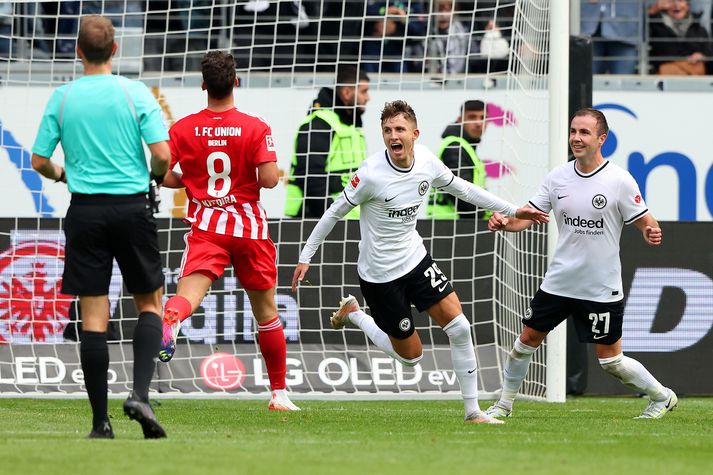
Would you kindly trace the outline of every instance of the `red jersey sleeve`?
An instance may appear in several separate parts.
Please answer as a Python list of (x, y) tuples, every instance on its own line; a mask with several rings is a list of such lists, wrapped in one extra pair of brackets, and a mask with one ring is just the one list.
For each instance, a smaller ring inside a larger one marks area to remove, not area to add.
[(171, 160), (170, 164), (169, 169), (173, 169), (178, 161), (178, 150), (180, 150), (178, 143), (178, 132), (177, 134), (178, 127), (174, 126), (169, 129), (169, 144), (171, 156)]
[(259, 131), (256, 135), (256, 139), (254, 145), (254, 163), (256, 167), (261, 163), (270, 162), (276, 162), (277, 158), (275, 150), (274, 140), (272, 134), (270, 126), (260, 119), (258, 119), (263, 126), (255, 129)]

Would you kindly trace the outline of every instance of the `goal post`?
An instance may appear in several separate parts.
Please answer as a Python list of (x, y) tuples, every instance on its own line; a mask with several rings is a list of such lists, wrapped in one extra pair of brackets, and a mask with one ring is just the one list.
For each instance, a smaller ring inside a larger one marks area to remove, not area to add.
[[(569, 87), (569, 22), (570, 15), (569, 2), (561, 2), (553, 1), (551, 6), (549, 71), (550, 77), (549, 89), (550, 97), (549, 101), (550, 113), (549, 142), (551, 147), (549, 163), (551, 170), (566, 161), (568, 147), (569, 115), (568, 109)], [(564, 402), (566, 398), (566, 320), (547, 335), (547, 347), (546, 400), (552, 402)], [(548, 227), (547, 255), (549, 260), (553, 258), (558, 236), (557, 227), (554, 222)]]
[[(337, 66), (350, 63), (369, 70), (371, 102), (367, 103), (363, 126), (369, 154), (383, 149), (378, 115), (385, 102), (403, 98), (415, 109), (421, 132), (419, 141), (436, 153), (445, 127), (456, 122), (464, 101), (478, 98), (486, 103), (487, 128), (476, 151), (487, 172), (486, 188), (519, 206), (528, 201), (551, 166), (565, 159), (568, 37), (566, 2), (544, 0), (455, 1), (449, 19), (461, 26), (442, 29), (440, 1), (402, 1), (406, 17), (397, 19), (361, 0), (227, 2), (219, 0), (162, 3), (127, 0), (123, 2), (79, 2), (79, 12), (46, 6), (47, 2), (16, 2), (0, 8), (0, 182), (16, 199), (0, 205), (0, 395), (71, 395), (83, 391), (77, 336), (76, 299), (59, 293), (64, 252), (63, 220), (70, 198), (65, 186), (41, 179), (30, 169), (29, 154), (46, 103), (55, 87), (81, 76), (82, 68), (71, 53), (78, 13), (102, 13), (112, 18), (120, 45), (114, 71), (144, 82), (159, 100), (168, 124), (205, 107), (205, 94), (200, 88), (200, 59), (210, 49), (230, 50), (237, 57), (240, 86), (235, 93), (237, 108), (264, 117), (272, 127), (280, 170), (289, 176), (296, 130), (322, 88), (335, 88)], [(413, 314), (426, 353), (418, 368), (402, 368), (376, 349), (358, 329), (331, 330), (328, 319), (343, 294), (352, 293), (362, 300), (356, 270), (359, 234), (357, 221), (339, 222), (315, 257), (305, 284), (296, 295), (289, 288), (298, 253), (317, 220), (284, 218), (285, 182), (261, 194), (270, 222), (270, 233), (278, 248), (278, 282), (276, 300), (288, 343), (288, 389), (298, 397), (361, 398), (458, 398), (446, 334), (423, 314)], [(453, 283), (472, 327), (478, 357), (481, 398), (494, 398), (500, 390), (503, 365), (521, 325), (520, 321), (544, 274), (554, 224), (516, 234), (490, 233), (482, 219), (430, 220), (422, 209), (417, 226), (431, 255)], [(269, 389), (250, 304), (231, 268), (226, 270), (197, 311), (181, 328), (176, 355), (170, 364), (158, 363), (152, 391), (154, 395), (262, 397)], [(137, 316), (116, 267), (109, 294), (111, 315), (109, 388), (112, 394), (124, 394), (131, 388), (131, 340)], [(535, 355), (521, 396), (554, 402), (564, 400), (564, 340), (557, 330)], [(167, 297), (175, 293), (177, 272), (183, 251), (185, 196), (164, 188), (158, 221)], [(391, 20), (400, 34), (386, 35)], [(63, 163), (60, 147), (52, 159)]]

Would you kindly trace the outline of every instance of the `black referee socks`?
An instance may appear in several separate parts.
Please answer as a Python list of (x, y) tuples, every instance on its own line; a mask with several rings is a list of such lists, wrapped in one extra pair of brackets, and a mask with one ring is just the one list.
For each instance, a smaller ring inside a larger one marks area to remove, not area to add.
[(134, 379), (133, 394), (136, 399), (147, 402), (150, 383), (155, 369), (155, 360), (160, 349), (162, 334), (162, 321), (158, 314), (150, 312), (142, 312), (139, 316), (134, 332), (133, 343), (134, 362), (133, 367)]
[(84, 376), (85, 386), (92, 409), (93, 415), (93, 428), (97, 429), (103, 427), (103, 422), (108, 421), (107, 406), (107, 393), (108, 387), (107, 378), (107, 374), (109, 366), (109, 356), (107, 342), (107, 337), (105, 332), (95, 332), (85, 331), (81, 333), (80, 354), (81, 365)]

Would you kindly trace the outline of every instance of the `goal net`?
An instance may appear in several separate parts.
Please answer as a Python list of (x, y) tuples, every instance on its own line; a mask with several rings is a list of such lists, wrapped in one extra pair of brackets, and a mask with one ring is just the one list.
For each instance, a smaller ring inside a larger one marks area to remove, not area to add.
[[(356, 270), (359, 236), (358, 221), (340, 222), (314, 258), (305, 283), (296, 295), (289, 288), (298, 253), (317, 220), (285, 217), (286, 184), (290, 173), (297, 130), (322, 88), (334, 89), (338, 65), (353, 64), (369, 74), (369, 100), (362, 118), (368, 155), (382, 149), (379, 116), (383, 103), (402, 98), (414, 107), (422, 134), (418, 141), (437, 152), (446, 126), (456, 124), (465, 100), (484, 101), (487, 126), (476, 151), (484, 166), (488, 190), (521, 206), (529, 199), (548, 169), (548, 69), (550, 2), (546, 0), (446, 1), (266, 0), (235, 1), (193, 0), (162, 2), (124, 1), (20, 2), (0, 3), (0, 184), (6, 192), (0, 206), (0, 394), (80, 394), (84, 389), (79, 357), (77, 304), (74, 297), (60, 293), (64, 253), (63, 221), (70, 197), (65, 185), (43, 179), (30, 168), (31, 149), (45, 105), (55, 87), (81, 76), (82, 68), (74, 53), (79, 15), (100, 13), (113, 19), (119, 50), (113, 62), (115, 72), (145, 82), (159, 99), (168, 125), (205, 107), (205, 93), (201, 91), (200, 60), (208, 49), (230, 50), (237, 58), (240, 86), (235, 92), (237, 108), (262, 116), (271, 124), (283, 181), (273, 190), (263, 190), (262, 202), (270, 218), (270, 233), (277, 246), (278, 284), (276, 298), (288, 345), (287, 384), (294, 397), (458, 397), (446, 334), (423, 314), (413, 313), (426, 354), (418, 367), (406, 369), (383, 354), (357, 329), (331, 330), (328, 319), (342, 295), (354, 294), (364, 306)], [(454, 219), (428, 219), (424, 202), (417, 225), (430, 253), (452, 282), (471, 321), (478, 359), (480, 391), (485, 398), (500, 391), (502, 366), (520, 328), (520, 320), (545, 271), (547, 232), (541, 229), (507, 236), (489, 233), (485, 221), (472, 215)], [(214, 285), (199, 309), (181, 328), (176, 355), (169, 364), (157, 363), (153, 394), (194, 394), (263, 397), (269, 388), (249, 301), (231, 268)], [(131, 388), (132, 336), (137, 314), (116, 265), (110, 290), (110, 392), (123, 395)], [(183, 248), (185, 193), (162, 189), (159, 223), (167, 296), (174, 294)], [(544, 350), (536, 354), (523, 389), (525, 397), (545, 398), (547, 362)], [(51, 159), (64, 162), (60, 146)]]

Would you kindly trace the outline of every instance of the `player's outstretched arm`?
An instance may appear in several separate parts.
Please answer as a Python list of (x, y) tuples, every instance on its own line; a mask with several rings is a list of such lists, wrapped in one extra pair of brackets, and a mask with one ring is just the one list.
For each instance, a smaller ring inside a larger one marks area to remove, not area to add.
[(337, 222), (347, 214), (353, 207), (345, 198), (343, 194), (332, 203), (313, 230), (308, 239), (300, 254), (298, 264), (293, 275), (292, 288), (293, 292), (297, 291), (297, 286), (303, 279), (309, 267), (309, 263), (311, 259), (326, 238)]
[(451, 177), (450, 182), (446, 185), (441, 187), (435, 186), (440, 190), (444, 191), (460, 199), (484, 209), (490, 210), (510, 216), (514, 215), (517, 209), (515, 205), (507, 201), (502, 199), (482, 188), (466, 181), (457, 176), (453, 176), (452, 172), (448, 171), (448, 173), (443, 175), (444, 179)]
[(645, 242), (650, 245), (657, 246), (662, 243), (662, 231), (657, 221), (650, 213), (646, 213), (646, 214), (634, 222), (637, 227), (642, 233)]
[(548, 223), (548, 214), (528, 206), (519, 208), (482, 188), (471, 183), (469, 183), (459, 177), (453, 177), (450, 183), (441, 189), (463, 200), (482, 208), (490, 210), (509, 216), (514, 216), (521, 219), (531, 220), (537, 223)]
[(494, 213), (488, 222), (488, 229), (493, 232), (499, 231), (516, 232), (522, 231), (530, 227), (535, 222), (529, 219), (520, 219), (516, 217), (511, 217), (505, 216), (499, 213)]
[(303, 280), (309, 267), (309, 263), (299, 263), (295, 269), (292, 280), (292, 292), (296, 292), (298, 286)]
[(529, 206), (524, 206), (516, 210), (515, 217), (522, 220), (529, 220), (535, 223), (541, 224), (545, 224), (549, 222), (549, 218), (548, 214)]

